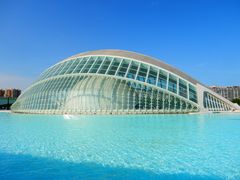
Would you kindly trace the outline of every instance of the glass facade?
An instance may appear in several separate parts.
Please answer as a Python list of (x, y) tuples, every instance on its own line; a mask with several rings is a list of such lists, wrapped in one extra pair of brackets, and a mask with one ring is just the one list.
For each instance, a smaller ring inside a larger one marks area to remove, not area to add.
[(211, 94), (207, 92), (204, 92), (204, 108), (208, 109), (210, 111), (227, 111), (231, 110), (231, 107), (218, 98)]
[[(110, 56), (104, 56), (92, 55), (73, 58), (61, 62), (49, 68), (41, 74), (38, 80), (27, 89), (18, 99), (12, 107), (13, 112), (37, 113), (76, 114), (90, 114), (135, 113), (181, 113), (196, 112), (200, 110), (198, 100), (196, 86), (190, 82), (169, 71), (151, 64), (129, 58), (125, 58)], [(212, 99), (206, 95), (204, 103), (206, 108), (212, 108)], [(214, 104), (218, 107), (224, 109), (220, 101)]]
[[(39, 81), (48, 78), (55, 76), (64, 75), (74, 74), (79, 73), (79, 74), (86, 73), (102, 74), (109, 75), (114, 75), (128, 78), (148, 83), (148, 84), (155, 85), (163, 89), (166, 89), (181, 96), (190, 100), (197, 103), (197, 96), (196, 89), (193, 85), (189, 84), (189, 91), (186, 85), (188, 85), (186, 81), (182, 79), (177, 77), (174, 75), (156, 67), (147, 65), (147, 64), (128, 59), (123, 59), (111, 57), (101, 57), (94, 56), (92, 57), (85, 57), (63, 62), (56, 65), (52, 67), (42, 74)], [(190, 93), (188, 96), (188, 92)]]

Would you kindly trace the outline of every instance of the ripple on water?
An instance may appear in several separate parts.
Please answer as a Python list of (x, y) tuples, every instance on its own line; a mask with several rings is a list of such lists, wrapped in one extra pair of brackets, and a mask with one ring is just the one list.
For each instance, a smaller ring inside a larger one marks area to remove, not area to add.
[[(202, 178), (231, 178), (235, 179), (240, 178), (240, 145), (239, 141), (240, 133), (240, 115), (235, 114), (195, 115), (140, 115), (118, 116), (72, 116), (67, 118), (63, 116), (31, 115), (4, 113), (0, 113), (0, 177), (5, 177), (10, 174), (34, 175), (47, 178), (42, 174), (38, 174), (36, 169), (47, 167), (44, 171), (50, 171), (55, 176), (61, 167), (60, 175), (68, 174), (70, 178), (74, 176), (104, 177), (110, 175), (116, 177), (126, 177), (133, 178), (140, 177), (153, 178), (157, 177)], [(13, 166), (17, 168), (8, 168)], [(29, 167), (30, 163), (33, 168)], [(82, 172), (77, 173), (77, 170)]]

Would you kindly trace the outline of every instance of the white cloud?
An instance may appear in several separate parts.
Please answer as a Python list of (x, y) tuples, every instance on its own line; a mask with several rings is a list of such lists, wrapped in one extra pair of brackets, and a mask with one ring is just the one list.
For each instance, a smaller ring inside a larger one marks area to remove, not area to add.
[(17, 88), (23, 90), (27, 87), (32, 83), (34, 79), (27, 77), (15, 75), (14, 74), (10, 74), (0, 73), (0, 88), (4, 88), (2, 89), (9, 88)]

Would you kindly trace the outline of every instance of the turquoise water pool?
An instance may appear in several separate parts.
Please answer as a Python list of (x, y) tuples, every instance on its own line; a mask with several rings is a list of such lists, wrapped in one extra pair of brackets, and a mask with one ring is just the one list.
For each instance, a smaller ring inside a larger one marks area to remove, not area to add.
[(6, 113), (0, 113), (0, 179), (60, 179), (71, 179), (75, 178), (86, 179), (156, 179), (160, 178), (179, 179), (240, 179), (240, 114), (216, 114), (194, 115), (147, 115), (101, 116), (59, 116), (37, 115), (29, 115)]

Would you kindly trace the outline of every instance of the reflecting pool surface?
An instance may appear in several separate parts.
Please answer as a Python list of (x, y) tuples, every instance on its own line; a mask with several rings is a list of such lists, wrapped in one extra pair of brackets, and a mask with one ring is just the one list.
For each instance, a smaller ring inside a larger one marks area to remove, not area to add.
[(1, 112), (0, 115), (0, 179), (71, 179), (75, 178), (86, 179), (167, 179), (240, 179), (240, 114), (216, 114), (194, 115), (134, 115), (112, 116), (66, 116), (30, 115), (6, 113)]

